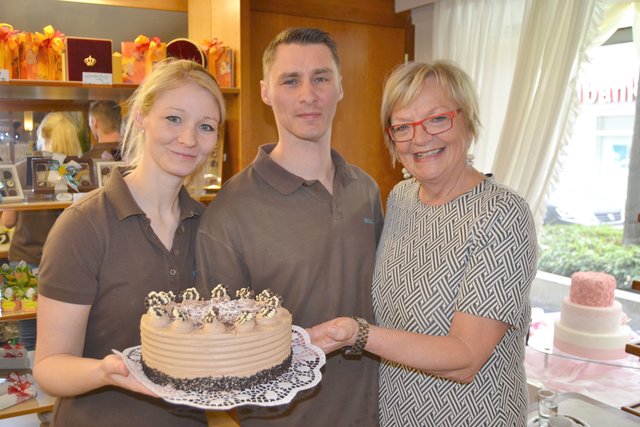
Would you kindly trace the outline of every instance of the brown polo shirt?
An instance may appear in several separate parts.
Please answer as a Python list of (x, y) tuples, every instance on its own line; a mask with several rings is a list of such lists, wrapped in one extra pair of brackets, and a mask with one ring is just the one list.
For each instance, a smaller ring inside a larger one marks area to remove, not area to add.
[(120, 142), (104, 142), (93, 144), (88, 151), (84, 153), (80, 158), (84, 160), (89, 159), (93, 159), (97, 161), (104, 160), (102, 156), (105, 152), (111, 156), (113, 160), (121, 160), (120, 146)]
[[(256, 160), (247, 168), (229, 180), (208, 207), (201, 220), (197, 238), (199, 283), (208, 290), (220, 282), (233, 290), (250, 285), (257, 291), (268, 288), (283, 296), (285, 306), (292, 312), (294, 324), (309, 327), (337, 316), (356, 315), (372, 320), (371, 284), (377, 243), (383, 226), (383, 220), (379, 190), (375, 182), (359, 168), (348, 164), (336, 151), (331, 152), (336, 171), (331, 195), (320, 182), (305, 180), (288, 172), (268, 157), (274, 145), (260, 147)], [(328, 357), (321, 384), (307, 393), (301, 393), (292, 404), (277, 409), (239, 408), (242, 427), (257, 425), (312, 426), (350, 425), (371, 427), (377, 425), (378, 385), (377, 362), (369, 358), (348, 359), (336, 352)]]
[(18, 212), (15, 228), (11, 241), (8, 254), (8, 260), (16, 262), (24, 261), (30, 264), (36, 266), (40, 264), (44, 244), (50, 230), (62, 211), (60, 210), (44, 210), (40, 211), (24, 211)]
[[(111, 353), (111, 349), (123, 350), (140, 344), (139, 321), (144, 311), (144, 299), (150, 291), (171, 290), (176, 293), (194, 285), (195, 258), (194, 247), (196, 228), (203, 205), (190, 198), (185, 189), (181, 190), (179, 197), (181, 217), (171, 250), (167, 250), (151, 228), (149, 220), (136, 203), (120, 173), (115, 173), (104, 187), (91, 193), (64, 211), (52, 229), (44, 248), (39, 277), (39, 292), (46, 297), (69, 303), (91, 305), (86, 334), (83, 356), (100, 359)], [(67, 426), (179, 426), (206, 425), (203, 412), (165, 403), (161, 400), (127, 392), (115, 387), (105, 387), (83, 395), (60, 399), (55, 411), (52, 425)]]

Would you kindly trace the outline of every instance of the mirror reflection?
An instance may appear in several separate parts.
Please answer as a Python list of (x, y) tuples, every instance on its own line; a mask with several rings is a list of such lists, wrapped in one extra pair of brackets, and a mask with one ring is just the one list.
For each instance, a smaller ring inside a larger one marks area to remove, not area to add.
[[(37, 129), (40, 124), (49, 111), (0, 111), (0, 162), (15, 164), (24, 160), (37, 150)], [(88, 119), (85, 111), (64, 111), (63, 114), (72, 121), (76, 128), (81, 147), (83, 152), (88, 151), (92, 143), (92, 137), (88, 127)]]

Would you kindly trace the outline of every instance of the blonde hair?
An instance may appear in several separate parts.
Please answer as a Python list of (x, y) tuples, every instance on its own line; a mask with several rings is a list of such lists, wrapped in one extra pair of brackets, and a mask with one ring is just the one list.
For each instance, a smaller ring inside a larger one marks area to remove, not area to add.
[(38, 139), (37, 142), (37, 149), (64, 154), (68, 156), (81, 156), (82, 152), (77, 129), (73, 123), (64, 113), (58, 112), (53, 112), (47, 114), (38, 127), (37, 132)]
[(473, 141), (477, 139), (480, 126), (478, 100), (476, 87), (469, 75), (453, 62), (445, 61), (437, 61), (432, 63), (423, 63), (411, 62), (403, 64), (395, 68), (386, 81), (384, 87), (381, 108), (381, 120), (385, 143), (391, 155), (392, 163), (398, 160), (394, 142), (390, 138), (386, 130), (391, 124), (391, 117), (394, 112), (410, 105), (421, 93), (426, 79), (431, 76), (435, 77), (439, 86), (449, 93), (451, 98), (461, 110), (465, 126)]
[[(130, 167), (135, 167), (141, 160), (144, 149), (144, 136), (141, 129), (137, 123), (138, 119), (148, 114), (158, 97), (167, 91), (180, 87), (189, 82), (194, 83), (207, 90), (214, 98), (220, 110), (220, 118), (219, 127), (223, 126), (226, 116), (226, 109), (223, 95), (218, 84), (215, 79), (205, 68), (193, 61), (181, 59), (169, 58), (156, 65), (153, 71), (136, 90), (127, 101), (128, 113), (122, 143), (122, 159), (127, 162)], [(186, 179), (185, 184), (192, 194), (196, 194), (192, 190), (201, 188), (200, 182), (203, 178), (203, 174), (208, 162), (206, 160), (191, 176)], [(223, 143), (219, 139), (218, 144)]]

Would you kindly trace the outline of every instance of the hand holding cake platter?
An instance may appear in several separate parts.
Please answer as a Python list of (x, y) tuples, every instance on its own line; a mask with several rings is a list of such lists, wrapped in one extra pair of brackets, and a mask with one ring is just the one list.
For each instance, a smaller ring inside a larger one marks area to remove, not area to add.
[(267, 290), (255, 297), (248, 287), (237, 292), (238, 299), (230, 300), (226, 288), (219, 285), (213, 290), (211, 300), (201, 300), (195, 288), (188, 289), (176, 298), (172, 293), (152, 292), (146, 300), (147, 312), (141, 319), (141, 346), (130, 347), (120, 354), (132, 374), (144, 385), (168, 402), (213, 410), (226, 410), (243, 405), (274, 406), (289, 403), (298, 392), (316, 386), (321, 378), (320, 368), (327, 362), (321, 349), (313, 345), (304, 329), (291, 325), (291, 315), (281, 304), (281, 298)]

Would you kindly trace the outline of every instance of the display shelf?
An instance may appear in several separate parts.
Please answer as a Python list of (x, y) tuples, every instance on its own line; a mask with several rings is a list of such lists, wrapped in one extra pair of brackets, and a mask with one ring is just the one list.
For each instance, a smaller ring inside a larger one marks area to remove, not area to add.
[[(135, 90), (138, 85), (130, 84), (96, 85), (86, 84), (79, 82), (32, 80), (11, 80), (0, 82), (0, 111), (8, 111), (38, 109), (64, 106), (86, 108), (89, 102), (96, 100), (114, 100), (125, 101)], [(234, 95), (239, 93), (239, 88), (222, 88), (223, 94)]]
[(24, 201), (22, 202), (4, 203), (0, 204), (0, 210), (32, 211), (47, 210), (62, 209), (66, 208), (72, 204), (72, 202), (39, 201)]
[(0, 310), (0, 322), (11, 321), (25, 320), (32, 319), (37, 319), (37, 311), (26, 311), (22, 310), (12, 311), (6, 311)]
[[(34, 381), (36, 389), (36, 395), (32, 398), (4, 409), (0, 410), (0, 419), (6, 419), (31, 414), (52, 411), (55, 402), (55, 398), (47, 394), (40, 388), (38, 384)], [(0, 381), (6, 381), (6, 379), (10, 373), (14, 372), (21, 375), (27, 373), (32, 375), (32, 370), (34, 354), (33, 350), (28, 352), (29, 365), (29, 369), (4, 369), (0, 370)]]
[(55, 398), (43, 393), (36, 383), (37, 395), (33, 398), (25, 401), (0, 411), (0, 419), (4, 419), (26, 415), (34, 413), (38, 413), (52, 411), (55, 402)]
[[(74, 202), (67, 202), (49, 201), (39, 200), (35, 201), (26, 199), (28, 200), (20, 202), (4, 203), (0, 203), (0, 210), (33, 211), (64, 209), (70, 206)], [(203, 204), (208, 204), (216, 197), (216, 193), (201, 196), (199, 199)], [(0, 255), (2, 254), (1, 247), (0, 249)]]

